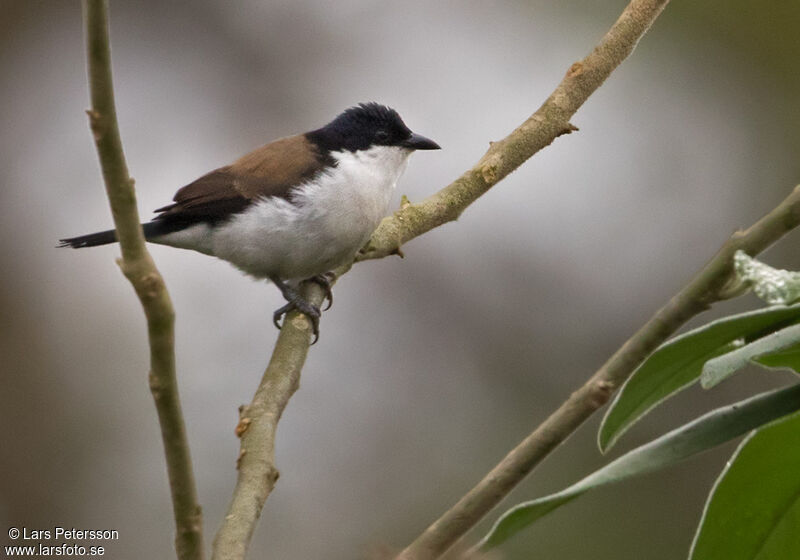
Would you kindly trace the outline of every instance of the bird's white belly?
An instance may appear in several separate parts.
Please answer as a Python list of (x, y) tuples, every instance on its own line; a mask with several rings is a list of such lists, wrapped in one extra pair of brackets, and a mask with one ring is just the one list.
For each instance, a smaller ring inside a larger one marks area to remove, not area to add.
[(337, 166), (330, 171), (299, 187), (292, 193), (291, 201), (274, 197), (266, 198), (251, 205), (248, 209), (210, 231), (208, 252), (231, 263), (250, 275), (261, 278), (276, 277), (285, 280), (300, 280), (329, 271), (352, 260), (358, 250), (364, 245), (387, 212), (395, 185), (405, 167), (409, 151), (396, 148), (378, 147), (363, 152), (331, 154), (337, 159)]
[(331, 208), (321, 211), (312, 207), (296, 207), (282, 199), (269, 198), (259, 202), (246, 212), (236, 216), (231, 222), (215, 228), (212, 239), (212, 254), (230, 262), (248, 274), (262, 278), (272, 276), (287, 280), (307, 278), (334, 268), (353, 256), (378, 224), (363, 221), (350, 220), (350, 229), (342, 232), (338, 226), (342, 214), (341, 209)]

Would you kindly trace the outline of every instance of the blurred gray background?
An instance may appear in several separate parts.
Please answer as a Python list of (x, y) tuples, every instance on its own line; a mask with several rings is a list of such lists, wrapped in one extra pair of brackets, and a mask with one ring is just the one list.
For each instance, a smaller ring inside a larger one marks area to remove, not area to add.
[[(709, 258), (735, 228), (748, 225), (780, 201), (800, 179), (800, 43), (795, 39), (800, 7), (787, 1), (738, 1), (671, 4), (632, 56), (572, 119), (581, 132), (560, 138), (470, 208), (461, 219), (405, 246), (406, 258), (360, 264), (336, 286), (336, 305), (323, 317), (321, 334), (279, 428), (277, 459), (282, 475), (255, 535), (251, 558), (344, 559), (364, 557), (372, 547), (401, 548), (457, 499), (588, 376)], [(438, 140), (443, 151), (415, 154), (397, 192), (417, 201), (446, 185), (539, 106), (572, 63), (585, 55), (619, 15), (625, 1), (292, 1), (183, 1), (111, 2), (113, 60), (121, 131), (144, 219), (190, 180), (276, 137), (318, 127), (353, 103), (373, 99), (397, 108), (411, 128)], [(107, 228), (112, 224), (84, 111), (88, 104), (80, 6), (77, 1), (4, 0), (0, 5), (0, 258), (0, 423), (0, 545), (9, 526), (118, 529), (122, 538), (108, 545), (108, 558), (171, 558), (173, 530), (161, 442), (146, 379), (147, 357), (143, 316), (133, 292), (114, 264), (119, 249), (56, 250), (56, 239)], [(158, 246), (151, 248), (176, 303), (179, 380), (209, 543), (227, 506), (235, 480), (237, 406), (251, 399), (276, 337), (270, 314), (282, 303), (278, 291), (206, 256)], [(707, 492), (733, 446), (729, 445), (668, 471), (594, 493), (556, 512), (502, 549), (507, 558), (673, 559), (685, 556)], [(612, 456), (720, 404), (787, 380), (777, 373), (737, 377), (711, 392), (688, 391), (637, 426)], [(563, 487), (607, 461), (595, 450), (596, 417), (544, 463), (505, 505)], [(772, 265), (800, 268), (795, 235), (765, 256)], [(759, 304), (749, 297), (723, 305), (694, 323)], [(486, 530), (496, 511), (469, 539)]]

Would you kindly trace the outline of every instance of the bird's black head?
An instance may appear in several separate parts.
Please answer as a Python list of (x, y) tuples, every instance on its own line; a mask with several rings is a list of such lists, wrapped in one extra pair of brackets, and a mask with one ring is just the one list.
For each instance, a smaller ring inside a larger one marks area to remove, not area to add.
[(308, 137), (321, 148), (327, 151), (353, 151), (364, 150), (374, 146), (394, 146), (414, 150), (441, 149), (435, 142), (413, 132), (408, 128), (395, 110), (377, 103), (371, 102), (357, 105), (346, 110), (325, 126), (309, 133)]

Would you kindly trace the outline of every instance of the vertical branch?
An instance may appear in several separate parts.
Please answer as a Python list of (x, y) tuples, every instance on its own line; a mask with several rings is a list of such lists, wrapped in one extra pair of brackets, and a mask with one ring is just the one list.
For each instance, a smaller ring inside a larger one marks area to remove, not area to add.
[(122, 253), (118, 263), (137, 293), (146, 316), (150, 349), (150, 363), (149, 383), (158, 414), (166, 457), (176, 530), (176, 550), (180, 560), (199, 560), (203, 558), (202, 521), (201, 511), (197, 498), (187, 438), (179, 399), (175, 370), (174, 337), (174, 311), (165, 284), (146, 247), (139, 219), (133, 180), (128, 173), (116, 116), (111, 68), (107, 0), (85, 0), (84, 4), (91, 108), (88, 112), (106, 189)]

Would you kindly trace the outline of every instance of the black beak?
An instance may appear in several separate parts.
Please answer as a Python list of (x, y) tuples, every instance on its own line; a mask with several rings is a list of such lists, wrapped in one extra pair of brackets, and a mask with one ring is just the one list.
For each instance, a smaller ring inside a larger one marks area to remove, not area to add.
[(415, 150), (432, 150), (441, 149), (441, 147), (434, 141), (416, 133), (412, 133), (411, 136), (399, 144), (403, 147)]

